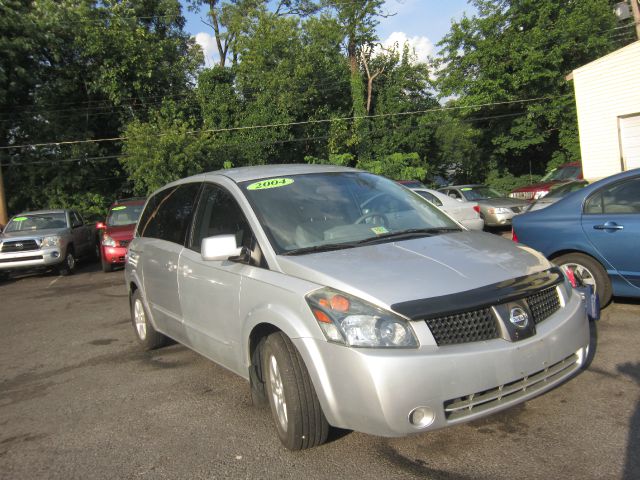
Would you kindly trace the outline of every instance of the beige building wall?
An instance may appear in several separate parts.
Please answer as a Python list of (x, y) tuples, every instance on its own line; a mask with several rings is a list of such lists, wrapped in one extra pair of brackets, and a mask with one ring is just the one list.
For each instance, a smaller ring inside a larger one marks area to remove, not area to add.
[(629, 124), (628, 118), (640, 114), (640, 40), (573, 71), (573, 79), (576, 99), (583, 171), (586, 179), (593, 180), (605, 177), (621, 171), (625, 168), (622, 155), (620, 126), (623, 119), (622, 128)]

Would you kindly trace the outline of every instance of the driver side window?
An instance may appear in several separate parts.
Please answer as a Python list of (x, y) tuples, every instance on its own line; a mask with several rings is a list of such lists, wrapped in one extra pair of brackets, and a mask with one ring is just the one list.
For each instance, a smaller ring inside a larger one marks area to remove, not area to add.
[(208, 237), (226, 234), (232, 234), (236, 236), (237, 245), (251, 249), (253, 236), (248, 223), (239, 205), (230, 193), (218, 185), (206, 183), (202, 191), (191, 237), (188, 248), (200, 253), (202, 240)]

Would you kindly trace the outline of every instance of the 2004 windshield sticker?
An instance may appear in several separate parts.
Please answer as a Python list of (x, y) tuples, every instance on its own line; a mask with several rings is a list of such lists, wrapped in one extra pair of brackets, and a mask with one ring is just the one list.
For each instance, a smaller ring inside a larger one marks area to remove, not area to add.
[(247, 190), (261, 190), (266, 189), (277, 188), (292, 184), (294, 180), (290, 178), (273, 178), (269, 179), (256, 182), (251, 184), (247, 186)]

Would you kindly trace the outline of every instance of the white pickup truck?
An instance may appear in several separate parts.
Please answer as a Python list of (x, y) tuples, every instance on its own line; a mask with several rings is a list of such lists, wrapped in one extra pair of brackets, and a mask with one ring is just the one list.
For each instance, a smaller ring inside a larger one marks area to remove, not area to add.
[(78, 212), (66, 209), (56, 210), (45, 210), (21, 213), (11, 218), (0, 235), (0, 278), (7, 277), (9, 273), (13, 271), (43, 268), (55, 268), (62, 275), (68, 275), (74, 272), (77, 258), (94, 258), (99, 253), (95, 225), (86, 224)]

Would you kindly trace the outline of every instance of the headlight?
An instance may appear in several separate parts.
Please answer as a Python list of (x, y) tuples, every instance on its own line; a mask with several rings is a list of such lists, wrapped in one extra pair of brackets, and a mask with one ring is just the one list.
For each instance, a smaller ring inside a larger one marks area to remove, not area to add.
[(328, 288), (323, 288), (307, 295), (306, 299), (318, 323), (329, 341), (353, 347), (368, 347), (417, 348), (419, 344), (409, 322), (393, 313), (379, 308), (365, 301), (344, 293)]
[(110, 236), (105, 234), (103, 237), (102, 242), (103, 245), (109, 247), (116, 247), (116, 242)]
[(548, 191), (544, 191), (544, 190), (542, 191), (536, 191), (534, 195), (534, 199), (536, 199), (536, 200), (544, 197), (545, 196), (550, 192)]
[(59, 236), (44, 236), (42, 240), (41, 247), (60, 247), (61, 243), (61, 237)]
[(508, 208), (497, 207), (495, 208), (489, 208), (488, 211), (489, 214), (505, 214), (514, 213)]

